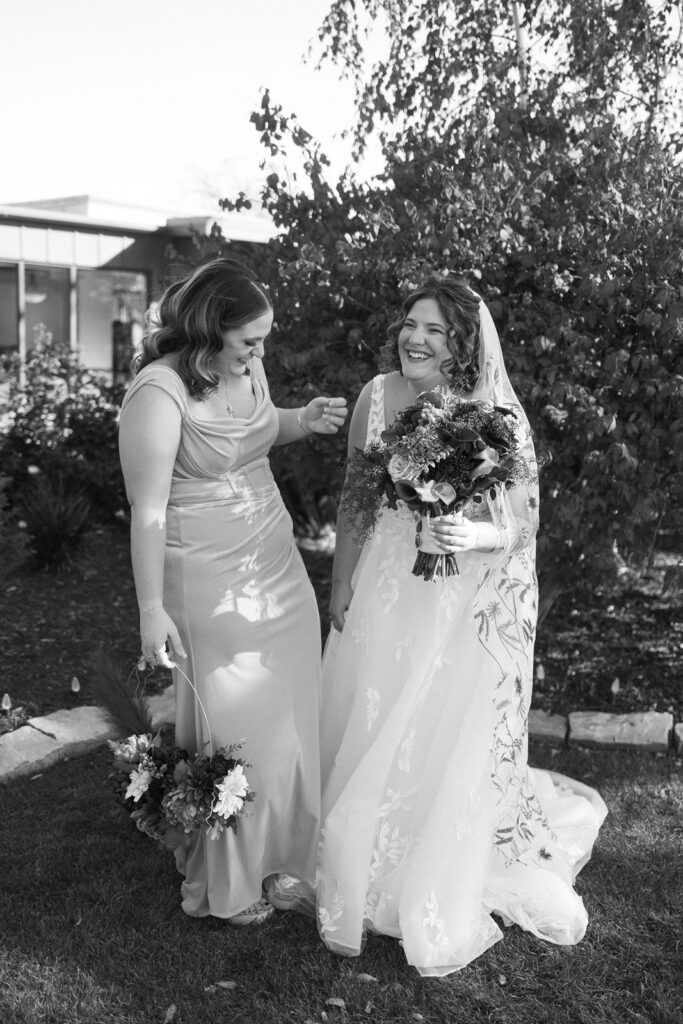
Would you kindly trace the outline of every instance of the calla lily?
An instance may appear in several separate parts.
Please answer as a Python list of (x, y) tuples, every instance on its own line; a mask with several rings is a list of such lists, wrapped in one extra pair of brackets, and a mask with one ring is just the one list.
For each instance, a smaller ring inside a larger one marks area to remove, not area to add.
[(404, 480), (394, 480), (394, 485), (398, 498), (408, 503), (422, 502), (433, 503), (440, 501), (448, 505), (456, 499), (456, 491), (451, 485), (445, 482), (439, 483), (432, 481), (422, 483), (416, 480)]
[(480, 465), (471, 473), (472, 479), (477, 479), (490, 473), (493, 469), (497, 467), (500, 460), (499, 454), (494, 448), (486, 447), (475, 455), (475, 459), (480, 460)]
[(432, 491), (440, 501), (447, 505), (453, 504), (457, 496), (455, 488), (446, 482), (441, 482), (433, 485)]
[(421, 393), (419, 396), (419, 401), (430, 404), (436, 408), (441, 409), (445, 407), (445, 397), (443, 393), (437, 389), (434, 389), (430, 391)]

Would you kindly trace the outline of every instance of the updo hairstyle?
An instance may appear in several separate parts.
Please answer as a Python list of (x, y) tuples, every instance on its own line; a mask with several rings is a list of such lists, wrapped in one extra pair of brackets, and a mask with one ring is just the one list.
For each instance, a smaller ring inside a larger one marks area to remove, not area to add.
[(134, 362), (134, 371), (138, 372), (163, 355), (173, 352), (180, 353), (177, 370), (193, 397), (203, 399), (218, 386), (219, 376), (211, 366), (212, 357), (223, 349), (222, 333), (228, 329), (243, 326), (273, 309), (268, 295), (251, 270), (239, 261), (229, 257), (214, 260), (198, 267), (188, 276), (168, 286), (156, 307), (147, 313), (142, 341), (142, 351)]

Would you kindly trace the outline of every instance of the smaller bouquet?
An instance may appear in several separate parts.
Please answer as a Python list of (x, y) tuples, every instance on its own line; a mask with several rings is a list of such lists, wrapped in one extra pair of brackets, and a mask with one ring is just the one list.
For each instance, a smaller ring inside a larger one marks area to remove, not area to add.
[(392, 425), (381, 434), (381, 441), (357, 450), (349, 463), (342, 505), (357, 539), (363, 544), (376, 525), (383, 507), (397, 508), (399, 501), (417, 514), (417, 557), (412, 572), (428, 581), (459, 573), (455, 556), (442, 552), (428, 541), (430, 518), (461, 512), (469, 502), (480, 503), (487, 490), (494, 498), (497, 488), (509, 488), (532, 472), (521, 454), (524, 439), (520, 423), (513, 410), (486, 400), (466, 400), (446, 389), (436, 389), (420, 395), (414, 405), (400, 412)]
[[(155, 671), (141, 660), (126, 677), (101, 649), (95, 660), (91, 682), (95, 698), (119, 736), (128, 734), (126, 739), (108, 742), (114, 758), (114, 769), (110, 776), (118, 802), (124, 807), (140, 831), (171, 849), (176, 848), (188, 834), (204, 829), (209, 839), (215, 840), (228, 828), (235, 829), (255, 795), (250, 786), (244, 769), (250, 767), (236, 754), (241, 744), (224, 746), (211, 755), (197, 754), (193, 756), (167, 739), (165, 728), (154, 730), (148, 703), (144, 696), (146, 686), (151, 685)], [(193, 690), (192, 682), (178, 669)]]
[(108, 741), (114, 757), (114, 787), (118, 800), (126, 809), (139, 830), (172, 850), (182, 842), (184, 836), (203, 828), (210, 839), (217, 839), (226, 828), (235, 829), (247, 803), (255, 799), (244, 771), (245, 761), (234, 756), (240, 744), (222, 748), (211, 756), (197, 754), (191, 759), (185, 750), (162, 742), (159, 734), (145, 733), (131, 736), (121, 741)]

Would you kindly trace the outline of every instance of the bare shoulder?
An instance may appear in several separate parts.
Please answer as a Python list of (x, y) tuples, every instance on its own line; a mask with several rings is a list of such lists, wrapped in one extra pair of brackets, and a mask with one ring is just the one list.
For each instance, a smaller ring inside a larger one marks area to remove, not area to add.
[(399, 370), (395, 370), (384, 375), (384, 383), (385, 403), (395, 405), (404, 399), (405, 395), (405, 385), (403, 377)]
[(349, 454), (356, 448), (364, 446), (367, 430), (375, 378), (373, 378), (364, 385), (355, 403), (350, 421), (348, 442)]

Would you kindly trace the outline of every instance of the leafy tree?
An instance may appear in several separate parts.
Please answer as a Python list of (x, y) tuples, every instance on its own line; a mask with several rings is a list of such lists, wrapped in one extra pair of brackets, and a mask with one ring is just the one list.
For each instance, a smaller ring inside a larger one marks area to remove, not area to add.
[[(360, 150), (371, 131), (379, 134), (387, 167), (375, 183), (362, 182), (350, 171), (332, 182), (326, 157), (294, 117), (287, 117), (266, 92), (252, 119), (271, 160), (286, 161), (293, 150), (302, 157), (303, 175), (269, 174), (260, 199), (281, 232), (265, 249), (260, 270), (276, 294), (278, 322), (268, 368), (277, 399), (285, 404), (320, 388), (354, 397), (375, 370), (378, 351), (403, 293), (429, 274), (454, 272), (470, 280), (484, 295), (501, 330), (508, 368), (537, 433), (537, 445), (554, 456), (542, 475), (542, 531), (538, 549), (546, 607), (573, 572), (605, 569), (615, 542), (623, 554), (645, 557), (662, 522), (680, 529), (683, 492), (683, 315), (681, 174), (669, 71), (681, 52), (672, 25), (674, 4), (655, 5), (628, 0), (620, 6), (600, 2), (450, 3), (439, 0), (335, 0), (320, 30), (324, 55), (356, 76), (359, 114), (355, 143)], [(339, 490), (343, 464), (342, 441), (336, 447), (286, 450), (280, 468), (296, 493), (311, 499)], [(362, 13), (371, 21), (383, 12), (389, 21), (388, 54), (367, 71), (363, 60)], [(544, 67), (534, 55), (555, 48), (555, 61)], [(250, 205), (243, 194), (222, 204), (232, 209)]]

